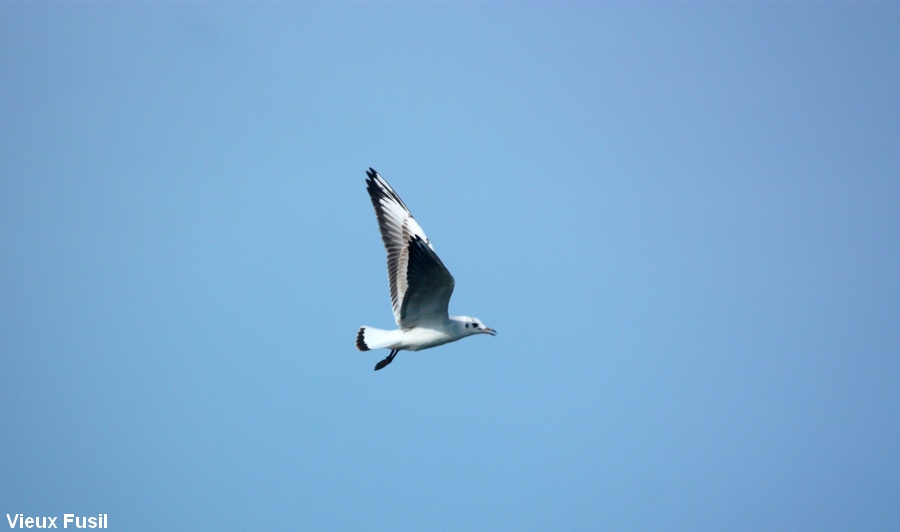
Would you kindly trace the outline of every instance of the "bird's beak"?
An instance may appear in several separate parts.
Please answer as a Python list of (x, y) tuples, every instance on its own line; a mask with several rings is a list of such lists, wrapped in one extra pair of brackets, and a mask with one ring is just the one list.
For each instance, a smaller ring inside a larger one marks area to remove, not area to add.
[(484, 334), (489, 334), (493, 336), (495, 336), (497, 335), (497, 331), (494, 330), (494, 329), (487, 327), (485, 327), (481, 332)]

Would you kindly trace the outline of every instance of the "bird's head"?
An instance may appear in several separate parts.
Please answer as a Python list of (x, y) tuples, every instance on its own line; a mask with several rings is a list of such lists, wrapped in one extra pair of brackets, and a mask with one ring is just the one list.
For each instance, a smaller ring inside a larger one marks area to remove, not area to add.
[(456, 318), (461, 324), (462, 331), (469, 335), (482, 334), (488, 334), (496, 336), (497, 332), (493, 329), (484, 325), (478, 318), (465, 316)]

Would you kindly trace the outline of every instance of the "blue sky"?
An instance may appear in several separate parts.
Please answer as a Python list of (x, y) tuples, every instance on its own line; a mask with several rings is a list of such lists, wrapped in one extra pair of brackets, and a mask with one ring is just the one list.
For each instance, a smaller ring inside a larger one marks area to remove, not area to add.
[[(82, 4), (0, 3), (0, 374), (0, 513), (108, 515), (111, 529), (559, 530), (897, 530), (900, 526), (900, 148), (900, 7), (896, 4), (441, 4)], [(450, 313), (475, 315), (500, 333), (400, 356), (384, 372), (371, 369), (386, 353), (358, 353), (353, 344), (359, 325), (392, 326), (382, 245), (363, 180), (371, 165), (401, 194), (457, 280)]]

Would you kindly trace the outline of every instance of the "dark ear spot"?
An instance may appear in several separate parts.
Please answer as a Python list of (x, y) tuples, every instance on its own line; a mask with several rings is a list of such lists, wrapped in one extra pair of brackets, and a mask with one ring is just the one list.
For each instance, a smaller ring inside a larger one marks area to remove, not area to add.
[(465, 326), (467, 329), (469, 327), (469, 323), (466, 323)]

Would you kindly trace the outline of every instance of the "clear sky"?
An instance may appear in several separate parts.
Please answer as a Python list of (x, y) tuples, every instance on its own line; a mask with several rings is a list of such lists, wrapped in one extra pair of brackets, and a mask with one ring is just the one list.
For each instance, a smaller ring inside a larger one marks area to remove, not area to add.
[[(59, 516), (107, 513), (113, 530), (786, 530), (900, 530), (900, 3), (476, 4), (109, 3), (3, 2), (0, 13), (0, 513)], [(382, 372), (371, 369), (387, 352), (358, 353), (353, 344), (358, 326), (392, 327), (384, 253), (363, 180), (371, 165), (401, 194), (457, 281), (450, 314), (474, 315), (500, 332), (398, 357)]]

